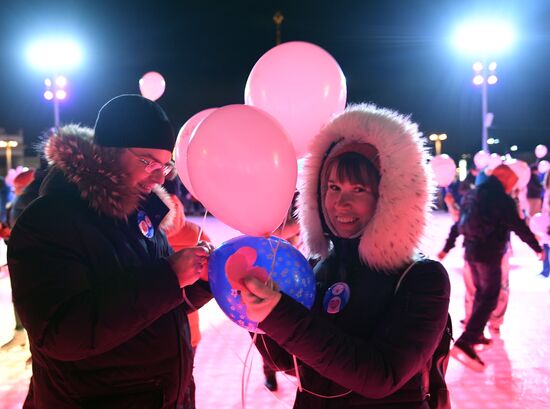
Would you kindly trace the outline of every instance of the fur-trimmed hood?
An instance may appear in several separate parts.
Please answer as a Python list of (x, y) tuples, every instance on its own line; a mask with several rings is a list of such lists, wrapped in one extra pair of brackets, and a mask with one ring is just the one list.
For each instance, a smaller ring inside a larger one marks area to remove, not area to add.
[[(144, 197), (137, 188), (131, 187), (127, 182), (129, 175), (121, 165), (119, 160), (122, 149), (99, 146), (93, 143), (93, 129), (71, 124), (61, 128), (47, 140), (44, 146), (44, 154), (50, 166), (62, 171), (68, 181), (77, 186), (81, 197), (89, 203), (90, 207), (105, 215), (124, 220), (137, 209)], [(163, 218), (160, 228), (166, 228), (171, 225), (175, 212), (173, 203), (168, 194), (161, 186), (156, 186), (152, 191), (159, 197), (169, 210), (168, 214)]]
[(427, 223), (435, 187), (428, 162), (429, 156), (419, 133), (417, 125), (408, 118), (394, 111), (377, 107), (371, 104), (350, 105), (345, 111), (325, 126), (312, 142), (309, 155), (305, 158), (303, 171), (299, 188), (298, 205), (298, 212), (305, 249), (310, 256), (318, 255), (325, 259), (330, 249), (330, 232), (325, 229), (321, 218), (320, 199), (320, 177), (323, 165), (332, 152), (351, 143), (368, 143), (378, 150), (378, 161), (380, 174), (379, 197), (374, 215), (362, 233), (359, 242), (359, 255), (362, 262), (375, 269), (390, 272), (408, 263), (413, 259), (422, 240)]

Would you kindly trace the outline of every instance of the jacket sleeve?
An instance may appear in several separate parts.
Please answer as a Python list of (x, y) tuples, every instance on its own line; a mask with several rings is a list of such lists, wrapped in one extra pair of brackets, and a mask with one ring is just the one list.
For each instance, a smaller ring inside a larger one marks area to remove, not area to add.
[(183, 291), (183, 295), (185, 300), (185, 308), (187, 313), (197, 310), (203, 306), (213, 298), (208, 282), (202, 280), (198, 280), (197, 282), (189, 286), (184, 287)]
[[(263, 330), (286, 351), (294, 354), (302, 361), (323, 376), (342, 386), (368, 398), (379, 399), (396, 392), (413, 376), (424, 368), (438, 344), (447, 319), (450, 291), (448, 275), (440, 263), (430, 262), (414, 267), (408, 274), (371, 337), (367, 339), (362, 339), (349, 335), (322, 318), (313, 314), (300, 304), (289, 297), (284, 295), (273, 311), (259, 326)], [(360, 325), (359, 318), (356, 325)]]
[[(80, 242), (88, 232), (78, 232), (78, 227), (71, 223), (57, 223), (56, 214), (47, 214), (54, 217), (42, 217), (43, 212), (32, 212), (32, 219), (26, 211), (18, 221), (8, 251), (8, 256), (14, 303), (23, 323), (35, 345), (45, 354), (59, 360), (70, 361), (82, 359), (109, 351), (130, 339), (183, 302), (182, 293), (177, 280), (166, 259), (158, 259), (146, 264), (124, 268), (105, 260), (100, 278), (97, 271), (92, 272), (89, 261), (92, 256), (98, 266), (103, 262), (101, 249), (110, 245), (99, 235), (85, 240), (94, 240), (96, 254), (86, 254)], [(50, 209), (52, 213), (63, 212)]]
[(511, 197), (509, 201), (507, 199), (506, 208), (505, 222), (510, 230), (515, 232), (518, 237), (532, 248), (535, 252), (539, 253), (543, 251), (538, 242), (536, 238), (528, 226), (525, 221), (520, 218), (517, 211), (517, 206)]
[(444, 247), (443, 250), (447, 254), (455, 245), (456, 240), (459, 235), (458, 226), (458, 222), (455, 222), (451, 227), (449, 234)]

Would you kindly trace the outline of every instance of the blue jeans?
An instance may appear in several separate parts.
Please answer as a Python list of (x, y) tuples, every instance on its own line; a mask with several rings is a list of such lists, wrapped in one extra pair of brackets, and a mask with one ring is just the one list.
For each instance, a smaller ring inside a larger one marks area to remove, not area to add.
[(482, 335), (491, 314), (497, 305), (501, 284), (501, 265), (500, 261), (496, 263), (489, 263), (468, 261), (471, 271), (473, 282), (476, 290), (471, 315), (464, 332), (459, 339), (468, 344), (475, 344)]
[(549, 277), (550, 273), (550, 263), (549, 259), (550, 253), (550, 245), (548, 244), (543, 244), (543, 248), (545, 253), (545, 257), (543, 261), (543, 269), (541, 273), (539, 273), (545, 277)]

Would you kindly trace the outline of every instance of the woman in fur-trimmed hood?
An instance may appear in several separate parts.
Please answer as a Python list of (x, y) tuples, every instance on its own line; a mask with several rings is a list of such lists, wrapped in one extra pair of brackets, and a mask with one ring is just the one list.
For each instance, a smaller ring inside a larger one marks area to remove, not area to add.
[(164, 182), (174, 144), (174, 136), (167, 118), (158, 105), (139, 96), (125, 95), (109, 101), (101, 110), (94, 130), (75, 125), (66, 126), (56, 131), (45, 144), (44, 153), (51, 169), (42, 183), (39, 196), (19, 215), (7, 250), (14, 304), (29, 335), (33, 372), (25, 408), (182, 408), (192, 378), (193, 361), (186, 312), (207, 302), (211, 297), (207, 283), (196, 280), (205, 266), (206, 249), (192, 248), (173, 253), (160, 226), (167, 221), (167, 194), (156, 187)]
[(286, 295), (272, 289), (252, 277), (245, 279), (248, 291), (242, 292), (248, 315), (259, 322), (259, 328), (266, 333), (256, 344), (262, 354), (276, 369), (287, 370), (293, 367), (292, 353), (299, 360), (301, 389), (297, 393), (294, 408), (429, 408), (428, 373), (432, 356), (447, 322), (450, 287), (448, 276), (442, 264), (420, 257), (418, 250), (427, 222), (432, 190), (425, 151), (416, 124), (398, 113), (371, 105), (352, 105), (327, 125), (314, 140), (305, 162), (298, 211), (306, 252), (321, 259), (315, 269), (317, 284), (316, 301), (311, 312)]

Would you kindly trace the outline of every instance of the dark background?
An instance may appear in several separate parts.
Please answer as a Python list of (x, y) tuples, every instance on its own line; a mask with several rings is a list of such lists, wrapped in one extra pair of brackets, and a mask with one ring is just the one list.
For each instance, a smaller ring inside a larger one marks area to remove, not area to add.
[(0, 126), (11, 134), (23, 129), (27, 145), (33, 143), (41, 132), (53, 125), (53, 106), (42, 98), (44, 75), (32, 69), (26, 61), (24, 51), (29, 42), (43, 34), (71, 33), (82, 42), (86, 59), (80, 68), (66, 75), (70, 83), (70, 97), (61, 106), (61, 121), (93, 126), (98, 109), (110, 98), (123, 93), (139, 93), (138, 81), (147, 71), (159, 71), (167, 82), (166, 92), (158, 101), (168, 113), (176, 130), (191, 116), (202, 109), (244, 102), (244, 87), (250, 70), (261, 55), (275, 45), (274, 12), (283, 12), (282, 41), (308, 41), (323, 47), (338, 61), (347, 79), (348, 102), (368, 101), (410, 114), (425, 134), (445, 132), (450, 137), (443, 145), (443, 151), (458, 159), (462, 153), (475, 153), (481, 146), (481, 90), (471, 84), (473, 59), (458, 55), (448, 40), (455, 26), (468, 17), (480, 14), (507, 17), (516, 27), (520, 37), (513, 50), (497, 59), (499, 82), (489, 89), (489, 111), (496, 115), (488, 136), (498, 138), (502, 142), (491, 149), (504, 153), (513, 144), (519, 145), (520, 151), (532, 151), (537, 143), (549, 144), (550, 118), (548, 112), (550, 93), (549, 65), (550, 61), (550, 1), (405, 1), (299, 1), (176, 1), (28, 1), (2, 0), (0, 10)]

